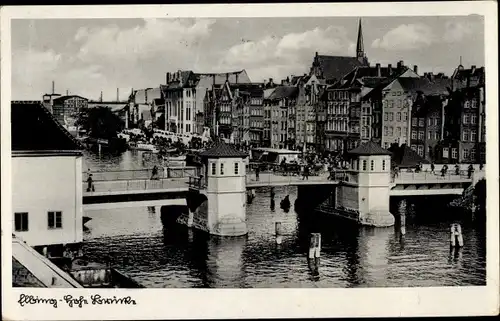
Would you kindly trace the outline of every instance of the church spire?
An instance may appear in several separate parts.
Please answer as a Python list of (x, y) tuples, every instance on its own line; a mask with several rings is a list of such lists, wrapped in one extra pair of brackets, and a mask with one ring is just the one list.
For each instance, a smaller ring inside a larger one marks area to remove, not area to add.
[(363, 61), (365, 59), (364, 46), (363, 41), (362, 26), (361, 17), (359, 20), (358, 34), (356, 52), (356, 57), (357, 57), (359, 61)]

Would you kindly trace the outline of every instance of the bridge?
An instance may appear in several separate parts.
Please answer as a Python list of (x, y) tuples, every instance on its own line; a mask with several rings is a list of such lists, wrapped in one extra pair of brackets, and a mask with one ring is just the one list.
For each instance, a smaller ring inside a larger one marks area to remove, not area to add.
[[(150, 169), (92, 172), (94, 190), (87, 191), (87, 182), (82, 183), (84, 210), (133, 206), (178, 205), (185, 205), (184, 199), (187, 192), (191, 189), (201, 190), (205, 187), (195, 168), (191, 167), (181, 168), (159, 169), (157, 176), (151, 179), (153, 173)], [(440, 173), (422, 172), (418, 173), (410, 172), (402, 172), (396, 177), (392, 177), (390, 189), (390, 196), (433, 195), (440, 195), (461, 194), (466, 186), (472, 183), (473, 178), (469, 178), (465, 172), (456, 173), (449, 173), (442, 177)], [(260, 172), (257, 179), (255, 172), (246, 173), (246, 190), (265, 187), (292, 186), (311, 186), (349, 184), (357, 183), (355, 175), (350, 175), (354, 171), (343, 170), (335, 171), (332, 178), (328, 172), (322, 172), (305, 178), (301, 175), (272, 171)], [(83, 180), (87, 177), (88, 173), (84, 173)]]

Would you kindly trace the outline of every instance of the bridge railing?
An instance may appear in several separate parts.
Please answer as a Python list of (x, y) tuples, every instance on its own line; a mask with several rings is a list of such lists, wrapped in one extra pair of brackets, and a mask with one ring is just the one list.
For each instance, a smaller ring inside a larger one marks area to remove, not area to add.
[(391, 178), (391, 182), (396, 183), (410, 182), (429, 181), (451, 181), (466, 180), (473, 179), (468, 175), (467, 171), (460, 171), (457, 173), (454, 171), (450, 171), (444, 174), (444, 175), (440, 172), (431, 172), (400, 172), (397, 174), (392, 173)]
[[(101, 171), (91, 171), (92, 177), (94, 182), (103, 181), (137, 180), (152, 178), (153, 174), (152, 168), (150, 169), (126, 170), (113, 170), (109, 171), (105, 170)], [(185, 167), (158, 167), (156, 178), (160, 179), (173, 178), (181, 178), (195, 176), (198, 174), (198, 167), (187, 166)], [(86, 182), (89, 174), (85, 171), (82, 176), (82, 180)]]
[(94, 192), (109, 192), (132, 191), (136, 191), (153, 190), (173, 188), (186, 187), (186, 183), (188, 183), (184, 180), (160, 179), (136, 179), (132, 180), (127, 180), (105, 181), (98, 181), (93, 184), (94, 189), (88, 190), (88, 183), (83, 183), (83, 187), (82, 191), (85, 193)]
[(206, 188), (206, 181), (203, 177), (197, 176), (190, 176), (189, 179), (188, 184), (189, 188), (202, 189)]

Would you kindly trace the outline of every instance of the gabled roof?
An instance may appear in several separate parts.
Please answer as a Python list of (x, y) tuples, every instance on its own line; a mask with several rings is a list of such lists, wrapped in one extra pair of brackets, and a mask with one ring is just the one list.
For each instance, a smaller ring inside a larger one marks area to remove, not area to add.
[(53, 116), (39, 101), (11, 101), (11, 147), (13, 154), (56, 154), (81, 155), (82, 146)]
[(395, 144), (388, 149), (392, 154), (391, 160), (396, 166), (405, 168), (408, 167), (413, 167), (420, 163), (430, 163), (415, 152), (415, 151), (405, 144), (398, 146)]
[(470, 76), (471, 77), (484, 77), (485, 71), (485, 67), (475, 68), (464, 69), (463, 66), (459, 66), (454, 72), (454, 73), (451, 78), (460, 79), (465, 79)]
[(363, 156), (378, 155), (391, 155), (391, 152), (383, 148), (377, 144), (371, 141), (364, 143), (359, 145), (359, 146), (348, 152), (348, 154), (353, 155)]
[(275, 88), (275, 89), (269, 97), (268, 99), (271, 100), (277, 100), (285, 98), (294, 98), (297, 96), (298, 92), (298, 88), (294, 86), (279, 86)]
[(209, 158), (236, 158), (240, 157), (243, 158), (248, 156), (248, 154), (243, 152), (239, 151), (232, 146), (223, 142), (220, 142), (214, 147), (203, 152), (199, 154), (199, 156)]
[(366, 61), (361, 62), (355, 57), (337, 56), (317, 55), (319, 66), (323, 72), (323, 78), (328, 79), (328, 80), (333, 79), (338, 80), (358, 66), (367, 65)]

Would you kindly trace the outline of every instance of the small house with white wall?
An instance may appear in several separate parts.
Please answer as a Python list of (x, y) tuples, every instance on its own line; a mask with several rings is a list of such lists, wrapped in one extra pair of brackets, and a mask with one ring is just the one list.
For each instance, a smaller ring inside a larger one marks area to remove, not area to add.
[(11, 106), (12, 195), (12, 228), (15, 235), (21, 238), (29, 245), (50, 257), (61, 257), (64, 251), (78, 251), (83, 239), (82, 204), (82, 147), (74, 138), (39, 101), (12, 101)]

